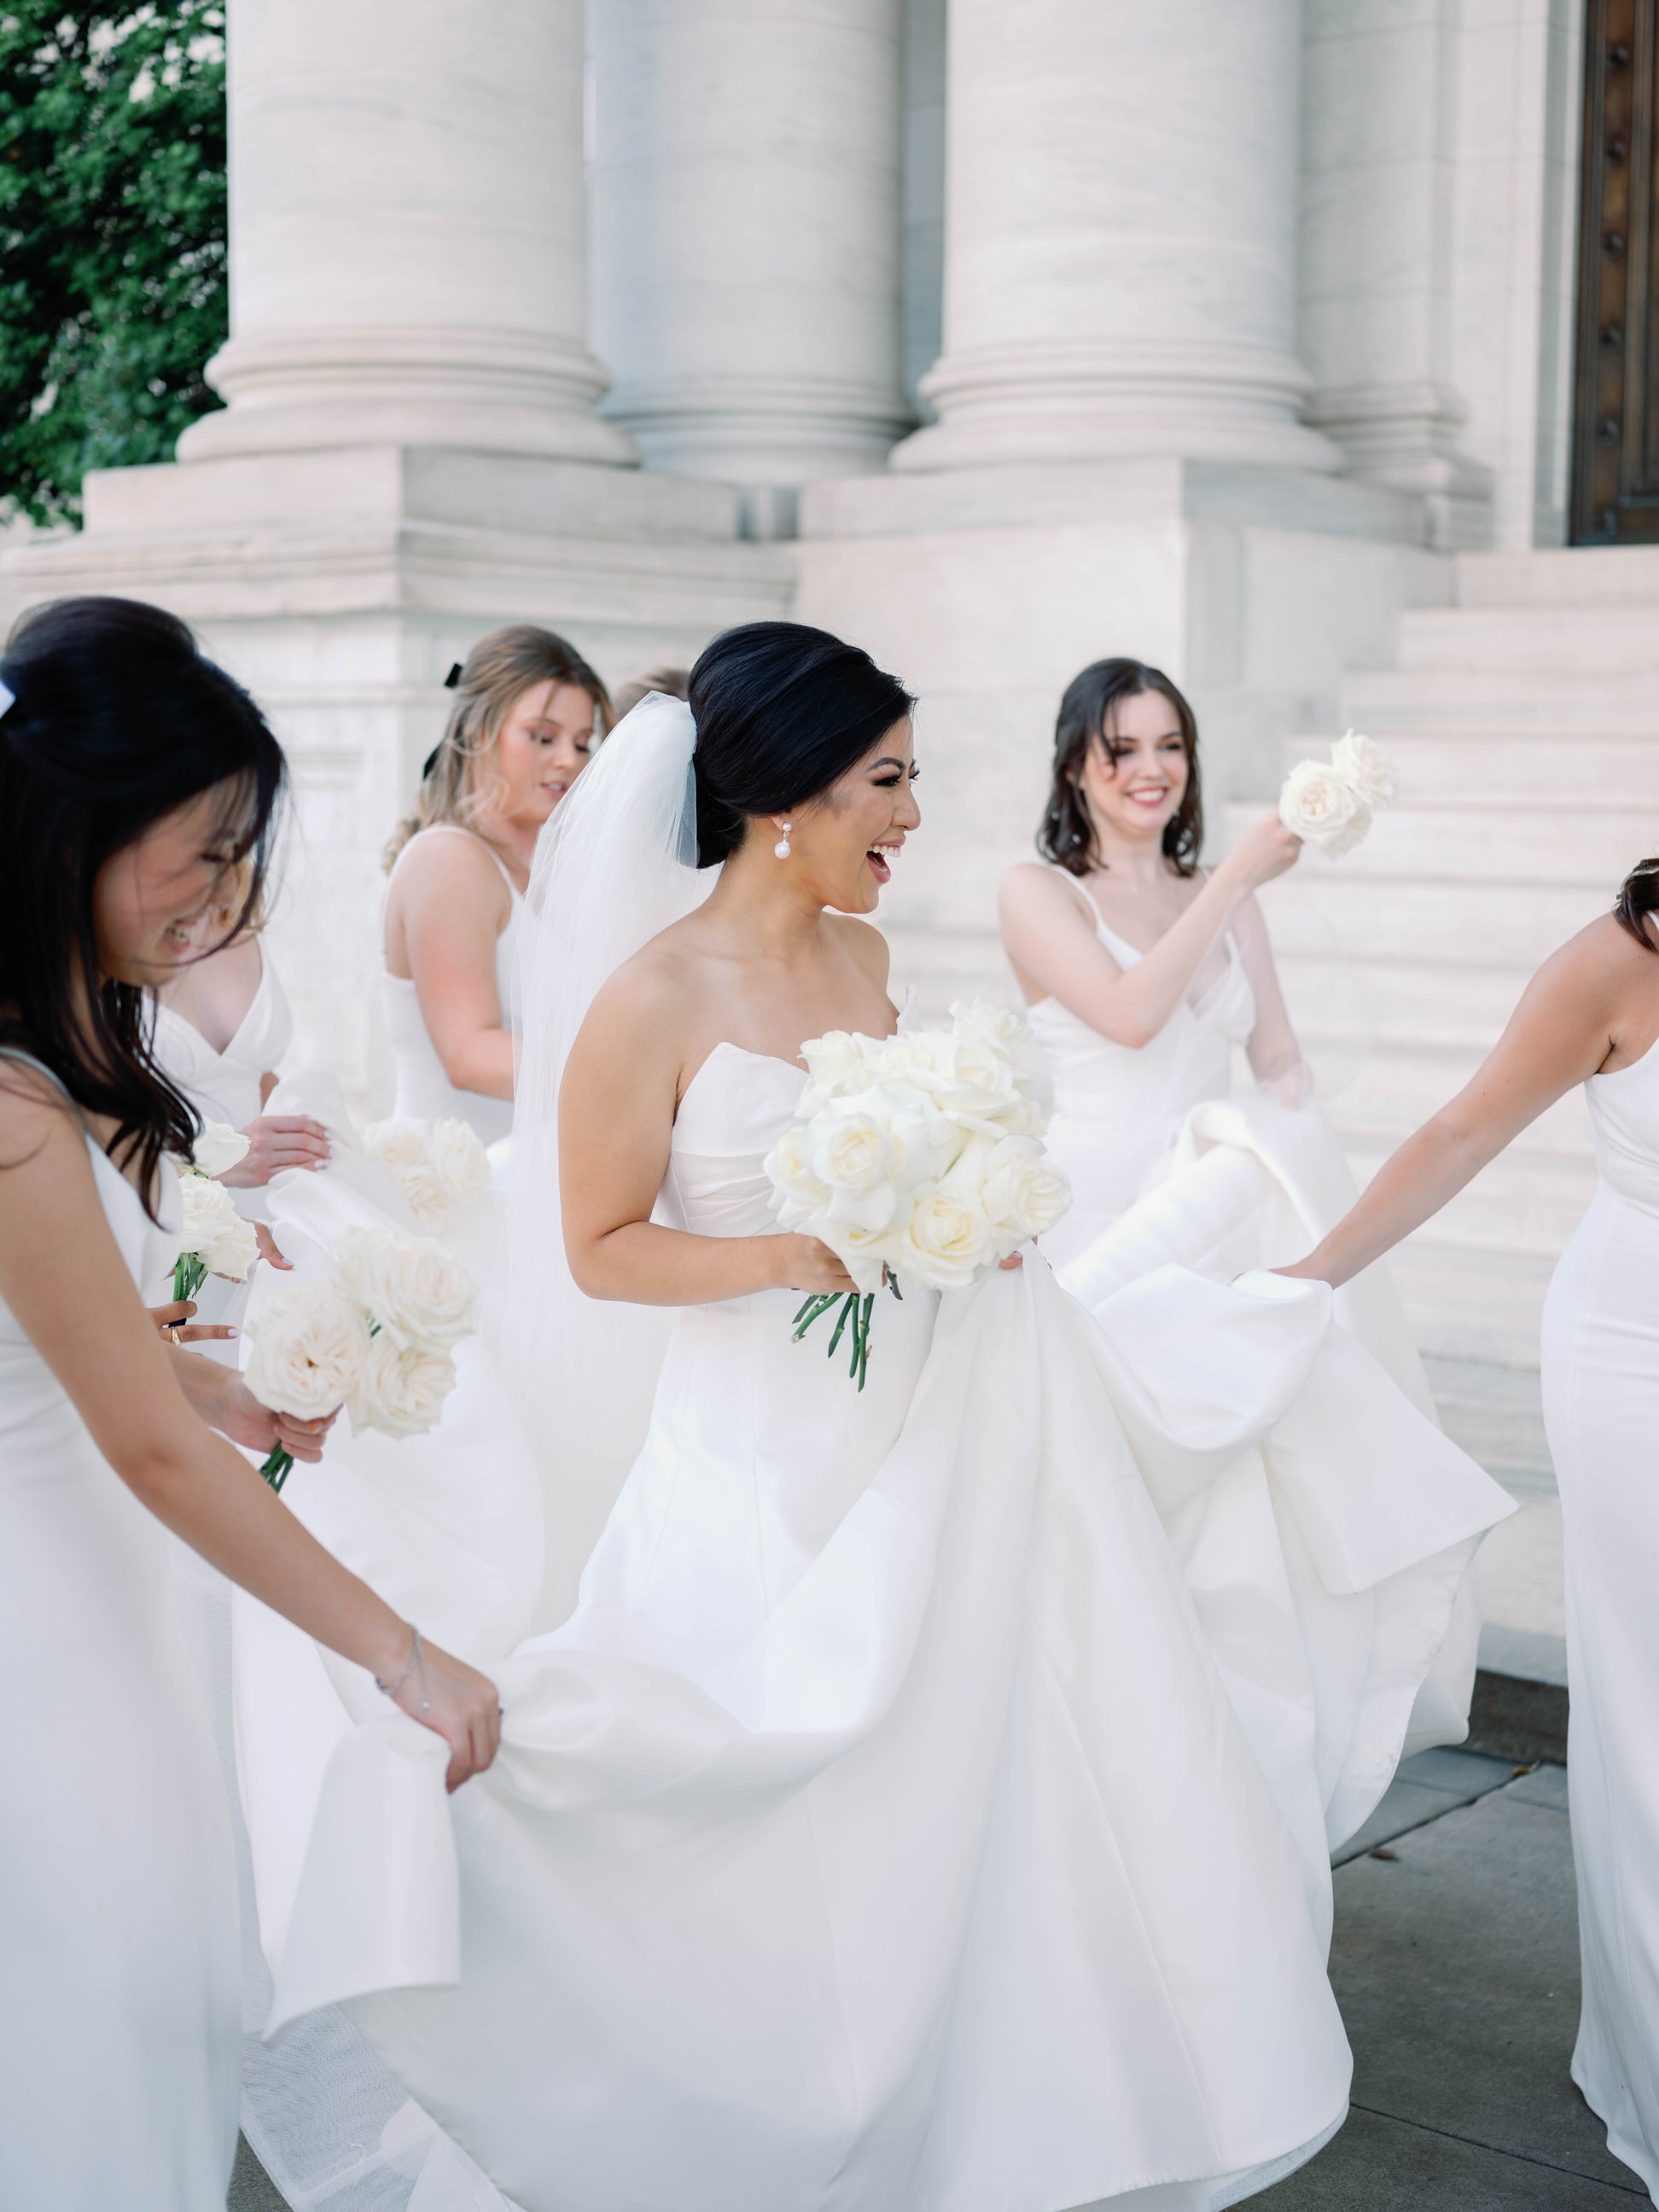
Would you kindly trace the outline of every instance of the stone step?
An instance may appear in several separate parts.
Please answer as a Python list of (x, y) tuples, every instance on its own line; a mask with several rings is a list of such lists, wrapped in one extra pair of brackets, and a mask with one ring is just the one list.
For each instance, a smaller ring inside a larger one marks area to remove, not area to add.
[(1532, 971), (1571, 936), (1607, 910), (1612, 891), (1608, 882), (1565, 884), (1530, 881), (1521, 869), (1510, 878), (1477, 882), (1430, 880), (1333, 868), (1328, 875), (1307, 877), (1295, 895), (1274, 901), (1270, 925), (1275, 943), (1285, 954), (1328, 961), (1336, 956), (1425, 964), (1452, 957), (1460, 967)]
[(1485, 606), (1407, 610), (1401, 617), (1398, 663), (1402, 671), (1492, 671), (1510, 682), (1519, 672), (1536, 672), (1558, 682), (1565, 677), (1582, 675), (1594, 682), (1627, 673), (1645, 673), (1650, 682), (1659, 676), (1659, 602), (1612, 606), (1535, 605), (1513, 608)]
[[(1352, 1052), (1353, 1074), (1339, 1092), (1322, 1097), (1328, 1113), (1355, 1144), (1369, 1131), (1391, 1146), (1449, 1103), (1474, 1075), (1483, 1056), (1477, 1052), (1440, 1051), (1407, 1045)], [(1588, 1162), (1594, 1157), (1589, 1116), (1581, 1090), (1575, 1088), (1547, 1109), (1524, 1133), (1527, 1146), (1534, 1152), (1555, 1160)], [(1314, 1066), (1319, 1068), (1319, 1039), (1310, 1044)]]
[(1555, 1259), (1439, 1243), (1420, 1231), (1390, 1256), (1389, 1265), (1419, 1344), (1435, 1358), (1481, 1362), (1522, 1369), (1537, 1364), (1542, 1306)]
[[(1645, 809), (1563, 802), (1556, 805), (1422, 804), (1407, 793), (1377, 815), (1362, 843), (1337, 858), (1328, 858), (1312, 847), (1305, 849), (1289, 883), (1311, 886), (1356, 876), (1490, 883), (1595, 886), (1604, 910), (1631, 866), (1659, 842), (1659, 796)], [(1254, 819), (1270, 811), (1264, 803), (1236, 803), (1227, 809), (1226, 826), (1230, 842)]]
[(1455, 599), (1460, 607), (1601, 607), (1646, 604), (1659, 611), (1659, 546), (1537, 550), (1516, 553), (1484, 553), (1459, 555), (1455, 565)]
[[(1371, 957), (1323, 957), (1292, 951), (1275, 939), (1277, 963), (1294, 1019), (1310, 1034), (1356, 1039), (1366, 1050), (1393, 1043), (1484, 1053), (1497, 1040), (1534, 972), (1527, 966), (1463, 966), (1448, 957), (1416, 962), (1380, 960)], [(1272, 927), (1273, 885), (1263, 894)]]
[(1526, 668), (1492, 670), (1411, 668), (1358, 673), (1345, 678), (1340, 693), (1343, 723), (1377, 737), (1400, 731), (1472, 732), (1498, 735), (1582, 733), (1587, 735), (1654, 738), (1659, 726), (1659, 679), (1653, 672), (1602, 678), (1592, 674), (1542, 673)]
[[(1528, 1131), (1526, 1143), (1511, 1149), (1484, 1170), (1419, 1235), (1446, 1249), (1519, 1254), (1553, 1262), (1578, 1224), (1594, 1194), (1596, 1178), (1592, 1158), (1534, 1143), (1534, 1131)], [(1339, 1100), (1330, 1109), (1357, 1183), (1366, 1184), (1407, 1131), (1382, 1133), (1376, 1125), (1345, 1121)]]
[[(1597, 808), (1639, 810), (1659, 820), (1659, 711), (1656, 711), (1654, 735), (1603, 738), (1582, 732), (1517, 732), (1509, 725), (1487, 730), (1390, 732), (1386, 741), (1407, 803), (1431, 805), (1446, 799), (1486, 806), (1554, 806), (1567, 790), (1587, 787)], [(1299, 735), (1286, 740), (1285, 760), (1328, 759), (1331, 738)]]

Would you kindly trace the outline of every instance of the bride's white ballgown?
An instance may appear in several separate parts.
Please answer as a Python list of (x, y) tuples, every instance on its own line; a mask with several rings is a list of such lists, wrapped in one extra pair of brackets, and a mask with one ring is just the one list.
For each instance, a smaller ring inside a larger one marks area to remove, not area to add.
[[(1444, 1612), (1474, 1544), (1508, 1503), (1338, 1331), (1325, 1288), (1260, 1276), (1237, 1288), (1164, 1267), (1104, 1298), (1091, 1321), (1036, 1256), (951, 1297), (882, 1301), (866, 1392), (815, 1344), (790, 1342), (794, 1294), (769, 1292), (676, 1313), (647, 1436), (563, 1626), (526, 1641), (535, 1475), (491, 1449), (487, 1407), (451, 1453), (387, 1445), (373, 1469), (349, 1442), (290, 1475), (285, 1497), (331, 1547), (438, 1638), (495, 1674), (507, 1715), (497, 1765), (446, 1804), (441, 1749), (333, 1659), (302, 1680), (256, 1626), (238, 1655), (243, 1767), (279, 2021), (340, 1998), (390, 2068), (509, 2200), (532, 2212), (1046, 2212), (1112, 2199), (1141, 2212), (1214, 2212), (1291, 2169), (1341, 2122), (1350, 2060), (1324, 1972), (1329, 1869), (1308, 1840), (1311, 1743), (1291, 1817), (1242, 1729), (1159, 1520), (1273, 1433), (1319, 1571), (1338, 1578), (1425, 1540), (1420, 1511), (1403, 1546), (1365, 1481), (1323, 1488), (1331, 1455), (1363, 1445), (1433, 1491)], [(698, 1072), (677, 1119), (661, 1218), (707, 1235), (770, 1230), (763, 1159), (799, 1097), (802, 1070), (723, 1044)], [(299, 1251), (372, 1200), (361, 1158), (278, 1188), (279, 1236)], [(1428, 1666), (1435, 1627), (1425, 1613), (1410, 1664)]]
[[(5, 1784), (0, 1800), (0, 2203), (17, 2212), (222, 2212), (236, 2141), (240, 2044), (234, 1876), (228, 1806), (172, 1604), (167, 1534), (105, 1462), (70, 1400), (14, 1316), (0, 1304), (0, 1678), (6, 1685)], [(88, 1139), (92, 1170), (110, 1230), (137, 1285), (145, 1287), (173, 1257), (178, 1223), (176, 1187), (167, 1178), (169, 1230), (150, 1222), (132, 1188)]]
[(1659, 2203), (1659, 1631), (1654, 1604), (1659, 1560), (1659, 1498), (1654, 1482), (1659, 1445), (1659, 1046), (1640, 1060), (1584, 1085), (1596, 1139), (1599, 1189), (1559, 1264), (1546, 1304), (1542, 1333), (1545, 1416), (1565, 1522), (1571, 1726), (1568, 1770), (1583, 1966), (1582, 2016), (1571, 2073), (1607, 2129), (1608, 2144)]

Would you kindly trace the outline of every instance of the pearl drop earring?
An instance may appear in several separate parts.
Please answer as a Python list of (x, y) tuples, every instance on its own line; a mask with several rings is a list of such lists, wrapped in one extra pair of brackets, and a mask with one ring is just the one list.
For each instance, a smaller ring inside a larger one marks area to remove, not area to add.
[(780, 860), (784, 860), (789, 857), (791, 850), (790, 838), (791, 823), (786, 819), (781, 825), (782, 834), (774, 848), (775, 856)]

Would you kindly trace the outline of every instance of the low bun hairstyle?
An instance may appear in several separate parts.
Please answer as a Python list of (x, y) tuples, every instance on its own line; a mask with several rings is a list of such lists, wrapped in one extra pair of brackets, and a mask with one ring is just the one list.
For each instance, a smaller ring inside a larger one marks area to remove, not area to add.
[(94, 915), (94, 887), (103, 866), (164, 817), (210, 790), (218, 794), (227, 855), (222, 944), (258, 917), (285, 769), (277, 742), (250, 695), (202, 652), (185, 623), (155, 606), (117, 598), (86, 597), (54, 601), (22, 616), (0, 655), (0, 678), (16, 696), (0, 720), (0, 1042), (30, 1054), (51, 1069), (82, 1109), (114, 1122), (109, 1152), (118, 1165), (137, 1162), (138, 1187), (153, 1216), (156, 1169), (162, 1152), (188, 1155), (200, 1126), (193, 1109), (157, 1065), (152, 1048), (154, 1002), (140, 986), (101, 975)]
[(751, 818), (790, 812), (819, 796), (870, 750), (886, 732), (912, 712), (915, 701), (896, 678), (878, 668), (867, 653), (819, 629), (770, 620), (738, 627), (716, 638), (700, 656), (690, 673), (687, 694), (697, 731), (694, 762), (700, 867), (723, 862), (743, 842)]
[(1613, 910), (1619, 923), (1647, 951), (1659, 952), (1659, 945), (1647, 926), (1647, 918), (1659, 912), (1659, 856), (1639, 862), (1622, 884)]
[(1109, 725), (1118, 700), (1155, 692), (1168, 700), (1180, 727), (1188, 775), (1182, 805), (1164, 829), (1163, 850), (1176, 875), (1189, 878), (1195, 872), (1203, 841), (1204, 827), (1195, 716), (1182, 692), (1160, 669), (1121, 656), (1092, 663), (1072, 680), (1063, 696), (1056, 721), (1050, 795), (1037, 836), (1037, 849), (1043, 859), (1080, 878), (1099, 865), (1092, 824), (1079, 780), (1091, 745), (1110, 748)]

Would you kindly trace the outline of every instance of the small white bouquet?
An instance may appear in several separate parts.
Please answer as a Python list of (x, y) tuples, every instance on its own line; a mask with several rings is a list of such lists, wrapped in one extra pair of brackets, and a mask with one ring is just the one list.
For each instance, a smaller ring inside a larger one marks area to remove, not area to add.
[(429, 1121), (386, 1120), (371, 1125), (362, 1133), (365, 1150), (390, 1171), (408, 1206), (423, 1228), (434, 1230), (443, 1226), (460, 1208), (484, 1194), (490, 1184), (490, 1166), (483, 1145), (470, 1124), (455, 1118)]
[(875, 1294), (884, 1285), (901, 1298), (905, 1283), (943, 1291), (963, 1287), (1060, 1219), (1071, 1202), (1066, 1177), (1048, 1161), (1041, 1137), (1048, 1121), (1047, 1077), (1024, 1021), (988, 1001), (955, 1005), (949, 1030), (921, 1030), (881, 1040), (834, 1031), (802, 1047), (810, 1075), (797, 1114), (765, 1163), (781, 1227), (817, 1237), (839, 1255), (858, 1288), (853, 1292), (809, 1296), (794, 1317), (796, 1341), (835, 1306), (841, 1309), (827, 1348), (832, 1357), (850, 1327), (852, 1376), (864, 1388)]
[(214, 1179), (238, 1163), (249, 1151), (249, 1139), (226, 1124), (206, 1122), (196, 1141), (190, 1163), (180, 1164), (179, 1176), (184, 1216), (179, 1251), (173, 1269), (173, 1297), (181, 1302), (193, 1297), (210, 1273), (237, 1281), (245, 1280), (258, 1253), (254, 1226), (240, 1216), (224, 1185)]
[(1370, 738), (1351, 730), (1333, 745), (1331, 762), (1304, 761), (1292, 767), (1285, 779), (1278, 801), (1280, 817), (1289, 830), (1322, 853), (1334, 858), (1358, 846), (1370, 830), (1374, 811), (1391, 803), (1396, 794), (1395, 774), (1385, 754)]
[[(434, 1428), (457, 1379), (453, 1349), (473, 1328), (477, 1286), (466, 1269), (439, 1243), (379, 1228), (356, 1228), (343, 1232), (332, 1249), (332, 1277), (284, 1285), (275, 1292), (246, 1331), (252, 1350), (243, 1378), (255, 1400), (272, 1410), (313, 1420), (347, 1408), (355, 1434), (370, 1428), (399, 1439)], [(279, 1492), (294, 1460), (278, 1445), (259, 1471)]]

